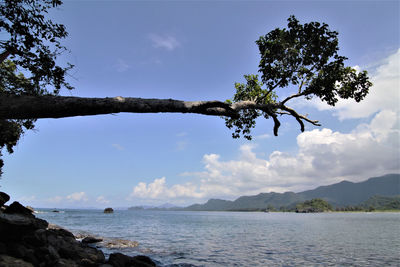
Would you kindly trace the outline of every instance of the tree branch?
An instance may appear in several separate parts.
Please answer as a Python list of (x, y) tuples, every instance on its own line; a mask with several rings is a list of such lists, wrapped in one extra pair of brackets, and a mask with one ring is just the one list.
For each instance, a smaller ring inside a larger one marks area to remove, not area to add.
[(304, 125), (303, 120), (308, 122), (316, 126), (320, 126), (322, 125), (318, 123), (320, 122), (316, 120), (311, 120), (303, 115), (298, 114), (296, 111), (282, 104), (279, 108), (288, 112), (297, 120), (301, 127), (301, 131), (304, 132), (305, 128)]
[(0, 54), (0, 65), (4, 60), (8, 59), (7, 58), (11, 53), (10, 51), (6, 50)]
[(230, 117), (235, 119), (240, 117), (240, 110), (260, 110), (271, 116), (274, 122), (274, 135), (278, 136), (278, 130), (281, 124), (276, 115), (291, 115), (297, 120), (301, 127), (301, 131), (304, 131), (304, 120), (314, 125), (319, 126), (318, 121), (311, 120), (304, 116), (299, 114), (294, 110), (280, 103), (261, 104), (253, 101), (242, 101), (230, 104), (219, 101), (186, 101), (170, 99), (150, 99), (125, 97), (101, 98), (91, 98), (45, 95), (47, 96), (26, 96), (0, 95), (0, 119), (24, 119), (55, 118), (104, 114), (113, 114), (122, 112), (135, 113), (191, 113), (215, 116), (221, 116)]
[(2, 95), (0, 98), (0, 119), (19, 119), (42, 118), (55, 118), (92, 115), (118, 113), (122, 112), (137, 113), (193, 113), (218, 116), (225, 116), (235, 118), (239, 116), (239, 111), (245, 109), (263, 109), (270, 108), (270, 105), (264, 104), (258, 104), (252, 101), (243, 101), (231, 104), (226, 103), (219, 101), (185, 101), (170, 99), (150, 99), (125, 97), (103, 98), (91, 98), (60, 96), (14, 96)]

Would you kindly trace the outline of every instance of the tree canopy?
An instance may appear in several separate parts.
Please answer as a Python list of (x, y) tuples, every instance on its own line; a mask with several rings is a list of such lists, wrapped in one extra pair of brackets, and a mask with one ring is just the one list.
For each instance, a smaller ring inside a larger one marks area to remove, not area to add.
[[(260, 53), (259, 74), (244, 75), (245, 83), (235, 83), (236, 92), (232, 99), (224, 101), (185, 101), (170, 99), (150, 99), (117, 97), (109, 98), (88, 98), (57, 96), (61, 88), (74, 89), (66, 80), (67, 72), (73, 67), (70, 63), (63, 67), (57, 64), (57, 57), (67, 49), (60, 42), (68, 35), (64, 25), (57, 24), (46, 18), (47, 11), (62, 4), (61, 0), (5, 0), (0, 3), (0, 31), (5, 33), (0, 41), (0, 155), (5, 146), (10, 154), (25, 130), (34, 128), (34, 121), (39, 118), (55, 118), (84, 115), (91, 115), (123, 112), (150, 113), (166, 112), (195, 113), (206, 115), (221, 116), (225, 119), (226, 126), (233, 131), (233, 138), (244, 137), (251, 140), (251, 129), (255, 127), (257, 117), (274, 120), (274, 135), (278, 135), (281, 116), (292, 116), (299, 123), (301, 132), (305, 129), (304, 122), (320, 126), (317, 121), (300, 114), (288, 105), (293, 98), (304, 98), (308, 100), (316, 96), (329, 105), (334, 106), (340, 98), (352, 98), (357, 102), (362, 100), (368, 93), (371, 84), (366, 71), (358, 72), (353, 68), (345, 65), (346, 57), (338, 55), (338, 32), (330, 30), (327, 24), (316, 22), (302, 24), (293, 16), (289, 16), (287, 28), (277, 28), (256, 40)], [(279, 99), (277, 90), (287, 90), (286, 97)], [(3, 163), (0, 158), (0, 171)]]

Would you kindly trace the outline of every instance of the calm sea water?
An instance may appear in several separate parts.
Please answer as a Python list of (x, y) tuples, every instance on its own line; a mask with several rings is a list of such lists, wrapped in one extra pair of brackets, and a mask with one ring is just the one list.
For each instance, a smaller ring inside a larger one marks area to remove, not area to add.
[(37, 216), (68, 229), (75, 233), (85, 232), (104, 237), (125, 239), (139, 242), (139, 247), (113, 250), (105, 249), (105, 253), (120, 252), (130, 255), (144, 254), (149, 256), (161, 266), (294, 266), (400, 266), (400, 213), (326, 213), (312, 214), (278, 213), (199, 212), (127, 211), (116, 211), (112, 214), (105, 214), (101, 211), (89, 210), (67, 210), (62, 213), (41, 213)]

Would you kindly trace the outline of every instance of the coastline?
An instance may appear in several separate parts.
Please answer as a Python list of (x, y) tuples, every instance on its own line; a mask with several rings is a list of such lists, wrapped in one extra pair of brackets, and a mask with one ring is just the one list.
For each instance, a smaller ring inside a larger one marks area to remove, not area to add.
[[(157, 265), (149, 257), (141, 255), (132, 257), (119, 253), (111, 253), (107, 259), (102, 250), (95, 247), (92, 243), (101, 242), (99, 239), (87, 236), (78, 238), (69, 231), (63, 228), (36, 217), (33, 213), (32, 209), (25, 207), (18, 202), (14, 202), (8, 206), (4, 205), (10, 198), (7, 194), (0, 192), (0, 267), (5, 266), (12, 266), (29, 267), (34, 266), (49, 267), (53, 266), (60, 267), (88, 266), (115, 267), (153, 267)], [(125, 240), (118, 240), (129, 242), (125, 245), (132, 246), (137, 246), (137, 243)]]

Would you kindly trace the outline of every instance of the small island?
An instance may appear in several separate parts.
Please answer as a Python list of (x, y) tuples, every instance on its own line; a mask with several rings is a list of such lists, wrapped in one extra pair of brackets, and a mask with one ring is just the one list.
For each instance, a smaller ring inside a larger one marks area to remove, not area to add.
[(112, 213), (115, 211), (110, 207), (104, 209), (104, 213)]
[(297, 204), (296, 207), (295, 212), (298, 213), (312, 213), (323, 212), (332, 211), (333, 209), (331, 204), (324, 200), (319, 198), (317, 198)]

